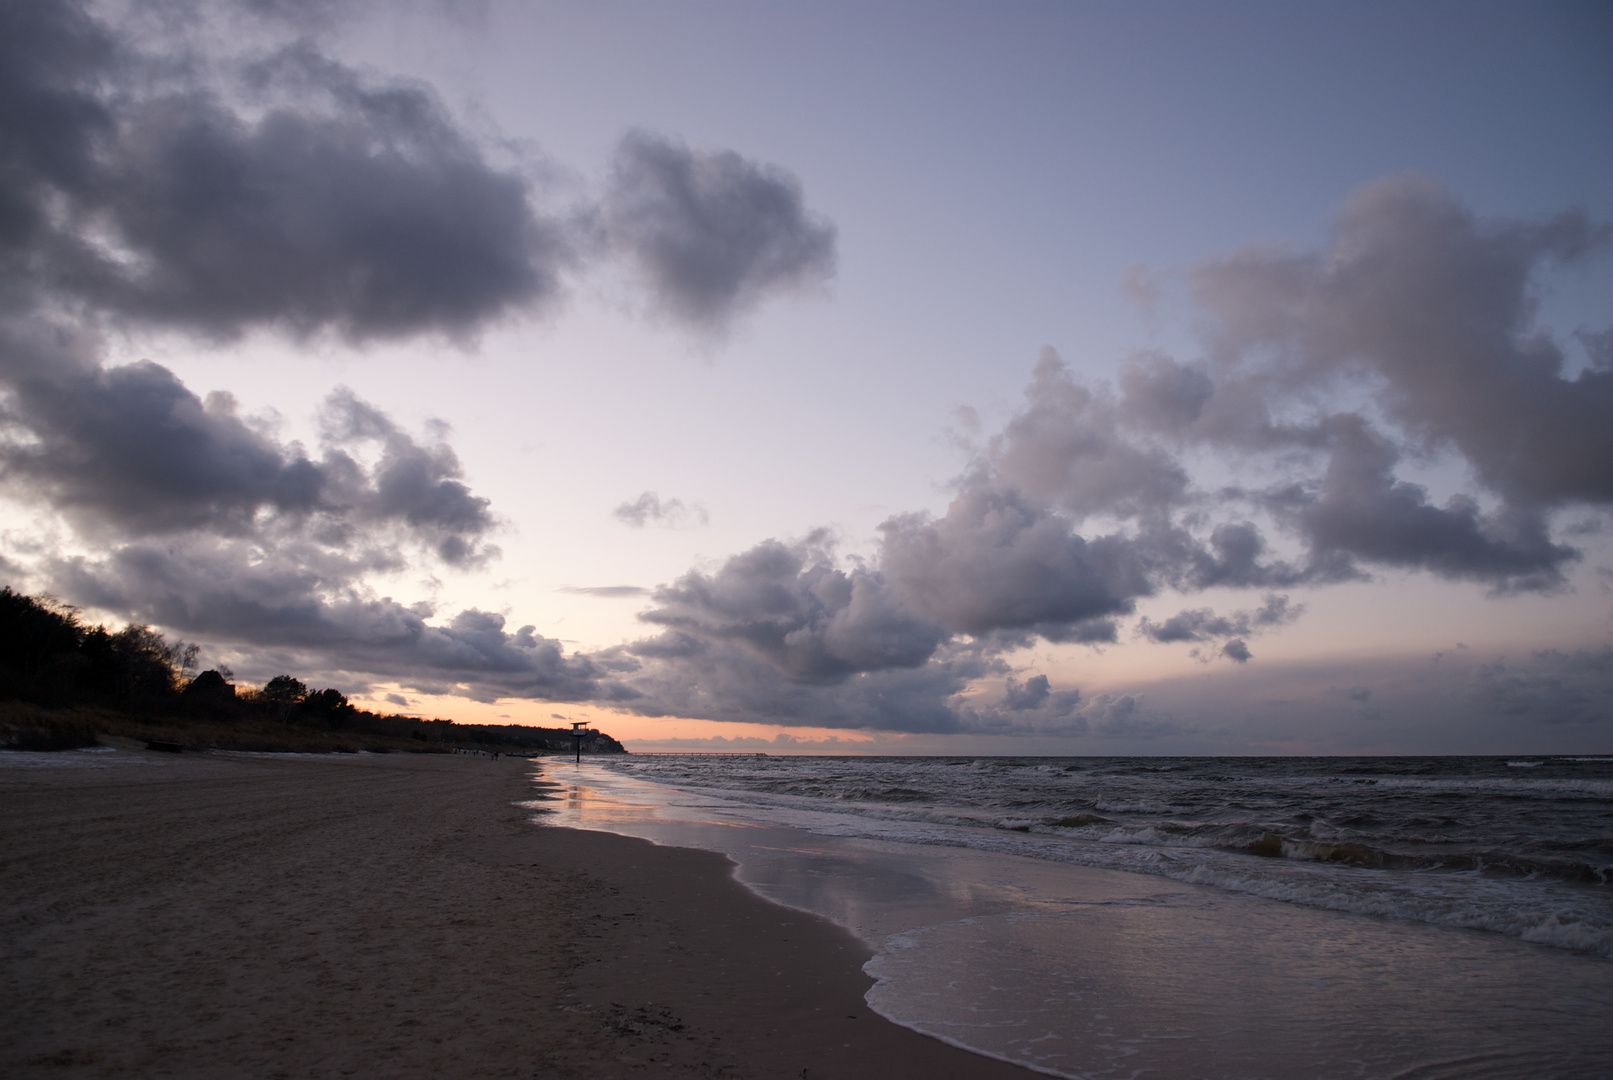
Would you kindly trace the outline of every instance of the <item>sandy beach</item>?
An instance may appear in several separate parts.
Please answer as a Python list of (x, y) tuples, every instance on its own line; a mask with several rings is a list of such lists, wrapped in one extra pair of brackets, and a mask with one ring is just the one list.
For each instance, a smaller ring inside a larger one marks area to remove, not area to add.
[(960, 1051), (887, 1022), (865, 1007), (867, 947), (834, 924), (763, 901), (735, 881), (721, 856), (598, 833), (534, 827), (519, 802), (532, 796), (528, 765), (520, 759), (413, 755), (256, 756), (219, 753), (177, 756), (123, 749), (0, 769), (0, 883), (5, 925), (0, 1017), (0, 1072), (9, 1077), (176, 1076), (599, 1077), (1026, 1078), (1028, 1071)]

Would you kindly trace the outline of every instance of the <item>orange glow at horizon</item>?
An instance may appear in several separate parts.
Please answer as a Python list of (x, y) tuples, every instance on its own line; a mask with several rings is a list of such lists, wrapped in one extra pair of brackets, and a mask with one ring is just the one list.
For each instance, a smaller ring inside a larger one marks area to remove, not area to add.
[[(759, 740), (772, 744), (781, 734), (808, 746), (825, 742), (871, 745), (880, 741), (869, 732), (806, 726), (717, 721), (674, 717), (645, 717), (580, 703), (537, 702), (521, 699), (503, 699), (489, 703), (456, 696), (411, 694), (394, 686), (377, 686), (371, 694), (351, 698), (356, 706), (374, 711), (473, 724), (567, 727), (579, 720), (629, 746), (636, 744), (651, 746), (671, 740)], [(392, 691), (408, 698), (408, 706), (400, 706), (384, 697)], [(784, 751), (791, 743), (776, 744)]]

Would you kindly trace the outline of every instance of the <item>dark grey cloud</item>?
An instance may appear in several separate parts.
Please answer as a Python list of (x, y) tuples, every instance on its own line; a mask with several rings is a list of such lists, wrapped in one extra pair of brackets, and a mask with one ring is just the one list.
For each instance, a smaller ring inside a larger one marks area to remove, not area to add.
[(1089, 719), (1080, 712), (1084, 697), (1079, 689), (1054, 690), (1047, 675), (1030, 676), (1022, 682), (1011, 675), (1004, 679), (1002, 698), (994, 705), (973, 703), (960, 707), (965, 729), (973, 733), (1013, 735), (1078, 735), (1089, 731)]
[(531, 625), (508, 631), (504, 616), (470, 608), (438, 623), (429, 604), (408, 605), (370, 592), (363, 583), (375, 571), (395, 568), (392, 553), (384, 548), (340, 552), (308, 540), (283, 542), (268, 549), (250, 542), (190, 535), (165, 542), (139, 542), (116, 547), (103, 557), (59, 560), (48, 569), (53, 587), (81, 603), (192, 636), (249, 645), (248, 659), (269, 655), (286, 658), (308, 674), (347, 675), (349, 688), (388, 679), (423, 693), (458, 693), (484, 701), (506, 696), (561, 700), (615, 700), (633, 695), (613, 680), (610, 668), (580, 654), (566, 655), (561, 643), (537, 634)]
[(25, 1), (0, 5), (0, 246), (0, 253), (8, 279), (27, 269), (29, 253), (52, 231), (47, 197), (56, 189), (76, 190), (91, 184), (97, 171), (96, 147), (114, 129), (113, 115), (94, 87), (116, 61), (114, 36), (74, 4)]
[[(1132, 687), (1111, 692), (1114, 705), (1129, 696), (1135, 700), (1129, 714), (1100, 718), (1128, 722), (1134, 733), (1151, 730), (1163, 736), (1175, 724), (1173, 742), (1180, 752), (1261, 756), (1273, 752), (1273, 746), (1310, 747), (1315, 754), (1447, 754), (1454, 745), (1468, 753), (1517, 755), (1521, 746), (1536, 754), (1575, 754), (1585, 752), (1587, 737), (1613, 729), (1613, 658), (1603, 643), (1585, 648), (1473, 655), (1479, 651), (1458, 648), (1437, 658), (1403, 651), (1364, 657), (1359, 652), (1297, 661), (1261, 658), (1262, 663), (1228, 664), (1213, 679), (1200, 672), (1147, 682), (1145, 695)], [(1102, 694), (1083, 701), (1076, 715), (1089, 719), (1087, 735), (1128, 740), (1121, 722), (1108, 732), (1102, 729), (1097, 705)]]
[(781, 671), (774, 658), (746, 643), (670, 630), (662, 635), (627, 647), (639, 668), (621, 678), (638, 696), (621, 707), (646, 715), (672, 715), (732, 722), (797, 724), (833, 728), (938, 733), (969, 731), (972, 719), (957, 708), (957, 696), (974, 680), (999, 668), (976, 651), (942, 646), (922, 665), (864, 670), (837, 678), (797, 679)]
[(571, 251), (563, 227), (534, 213), (523, 176), (491, 164), (424, 85), (368, 82), (303, 41), (253, 68), (250, 108), (232, 102), (228, 89), (185, 77), (200, 66), (136, 52), (118, 33), (71, 4), (36, 1), (6, 5), (0, 30), (0, 146), (0, 261), (14, 289), (36, 289), (54, 302), (73, 301), (88, 310), (228, 337), (255, 326), (273, 326), (301, 334), (329, 331), (354, 341), (435, 332), (464, 337), (499, 316), (553, 297)]
[[(59, 366), (51, 374), (17, 379), (0, 415), (0, 481), (12, 495), (50, 505), (92, 533), (141, 537), (190, 531), (278, 540), (307, 530), (344, 544), (360, 533), (393, 528), (453, 565), (477, 562), (492, 553), (484, 541), (495, 525), (487, 499), (472, 494), (461, 480), (458, 460), (446, 444), (423, 445), (346, 389), (333, 393), (324, 406), (325, 449), (317, 460), (299, 446), (276, 441), (237, 416), (233, 398), (222, 392), (201, 400), (164, 367), (144, 362), (113, 368)], [(364, 465), (352, 452), (375, 448), (375, 464)]]
[(931, 733), (972, 730), (975, 721), (956, 699), (974, 678), (1005, 670), (986, 647), (952, 641), (948, 630), (908, 609), (881, 575), (861, 567), (838, 568), (821, 534), (796, 543), (768, 541), (731, 558), (712, 572), (693, 571), (654, 593), (654, 606), (639, 616), (662, 632), (619, 650), (637, 666), (620, 680), (640, 696), (625, 706), (643, 714)]
[(1359, 576), (1347, 562), (1325, 557), (1312, 557), (1310, 567), (1298, 567), (1287, 561), (1272, 557), (1266, 538), (1258, 526), (1248, 520), (1236, 520), (1215, 525), (1206, 540), (1199, 542), (1185, 537), (1179, 540), (1184, 565), (1181, 581), (1191, 588), (1202, 589), (1219, 586), (1241, 588), (1283, 587), (1304, 583), (1321, 583), (1351, 579)]
[(1088, 541), (1072, 531), (1071, 523), (1012, 488), (981, 482), (958, 493), (941, 519), (919, 514), (897, 516), (881, 526), (880, 568), (901, 600), (921, 616), (955, 633), (984, 634), (1001, 629), (1041, 629), (1076, 625), (1131, 611), (1135, 599), (1153, 591), (1146, 558), (1137, 543), (1115, 534)]
[(856, 567), (848, 573), (833, 566), (826, 553), (807, 543), (791, 545), (770, 540), (727, 560), (714, 574), (692, 571), (654, 593), (655, 605), (640, 618), (691, 640), (720, 643), (743, 649), (785, 678), (801, 682), (837, 681), (856, 673), (920, 666), (931, 658), (947, 631), (906, 608), (881, 576)]
[[(644, 666), (624, 680), (643, 695), (635, 709), (706, 717), (849, 726), (865, 722), (891, 730), (1045, 733), (1084, 731), (1078, 688), (1054, 690), (1042, 675), (1018, 684), (1010, 674), (1000, 703), (984, 707), (959, 696), (973, 678), (1009, 672), (1001, 657), (1039, 637), (1061, 642), (1102, 643), (1116, 640), (1116, 619), (1166, 579), (1182, 574), (1183, 549), (1197, 551), (1190, 538), (1113, 535), (1087, 540), (1074, 532), (1071, 520), (992, 480), (976, 475), (939, 519), (910, 514), (885, 523), (877, 568), (840, 569), (820, 535), (792, 545), (770, 540), (728, 560), (713, 573), (694, 571), (655, 593), (655, 605), (640, 617), (666, 631), (627, 648)], [(1272, 596), (1260, 611), (1237, 613), (1238, 625), (1265, 627), (1292, 617), (1286, 597)]]
[(1613, 431), (1604, 419), (1613, 412), (1613, 372), (1596, 363), (1571, 377), (1562, 346), (1536, 325), (1535, 277), (1546, 265), (1578, 261), (1607, 248), (1611, 231), (1573, 210), (1539, 222), (1480, 222), (1435, 180), (1407, 174), (1373, 182), (1351, 195), (1326, 251), (1294, 253), (1253, 246), (1202, 268), (1195, 275), (1196, 298), (1214, 320), (1212, 358), (1228, 374), (1258, 374), (1274, 393), (1313, 393), (1350, 381), (1372, 388), (1375, 399), (1406, 436), (1427, 449), (1459, 453), (1491, 491), (1517, 506), (1613, 502)]
[(120, 531), (137, 534), (203, 527), (229, 532), (249, 531), (259, 510), (296, 514), (312, 512), (328, 485), (327, 472), (295, 448), (278, 445), (237, 418), (227, 395), (201, 400), (165, 368), (150, 362), (109, 369), (92, 368), (18, 380), (5, 410), (6, 434), (0, 445), (0, 473), (12, 493), (40, 498), (86, 525), (110, 524)]
[(1562, 584), (1562, 566), (1580, 557), (1574, 548), (1552, 543), (1544, 516), (1534, 507), (1505, 506), (1486, 514), (1473, 496), (1453, 495), (1443, 507), (1432, 505), (1423, 486), (1394, 479), (1393, 468), (1400, 454), (1358, 416), (1342, 415), (1330, 419), (1331, 452), (1324, 475), (1315, 485), (1279, 491), (1271, 503), (1281, 516), (1294, 523), (1309, 542), (1313, 558), (1322, 563), (1340, 554), (1378, 565), (1425, 569), (1442, 577), (1486, 582), (1499, 590), (1549, 589)]
[(105, 554), (97, 558), (53, 559), (47, 549), (27, 572), (34, 580), (75, 602), (242, 650), (243, 670), (267, 655), (282, 656), (306, 672), (358, 672), (358, 684), (378, 674), (460, 688), (477, 696), (510, 692), (567, 697), (608, 695), (586, 658), (563, 657), (555, 644), (518, 631), (501, 638), (472, 612), (440, 627), (428, 624), (429, 611), (369, 595), (362, 583), (371, 575), (406, 571), (422, 548), (450, 565), (474, 564), (497, 554), (487, 541), (496, 524), (487, 502), (463, 484), (457, 459), (446, 443), (418, 439), (345, 389), (329, 395), (321, 414), (322, 443), (317, 456), (241, 416), (227, 392), (199, 398), (165, 368), (151, 363), (101, 368), (81, 335), (61, 340), (48, 329), (36, 335), (0, 333), (22, 355), (0, 409), (0, 482), (11, 497), (52, 507)]
[[(806, 209), (799, 181), (785, 170), (726, 151), (696, 152), (668, 137), (635, 131), (620, 142), (605, 191), (565, 213), (541, 211), (530, 169), (495, 162), (487, 146), (456, 121), (426, 83), (367, 76), (321, 52), (312, 35), (351, 14), (351, 6), (304, 3), (205, 5), (180, 1), (134, 5), (120, 16), (66, 0), (19, 0), (0, 9), (0, 290), (85, 314), (179, 328), (224, 339), (261, 326), (302, 336), (329, 333), (354, 343), (436, 333), (464, 340), (503, 316), (542, 308), (560, 294), (564, 273), (603, 253), (590, 234), (635, 265), (656, 309), (690, 325), (714, 331), (770, 294), (821, 285), (834, 274), (834, 227)], [(244, 42), (233, 55), (219, 52), (224, 42)]]
[(1205, 642), (1220, 638), (1249, 637), (1293, 622), (1303, 614), (1304, 606), (1291, 603), (1286, 595), (1269, 594), (1261, 607), (1254, 610), (1240, 610), (1219, 616), (1210, 608), (1188, 609), (1157, 623), (1144, 616), (1136, 627), (1138, 634), (1156, 643)]
[(674, 498), (663, 499), (654, 491), (645, 491), (635, 501), (620, 503), (612, 512), (613, 516), (623, 523), (635, 528), (642, 528), (651, 523), (673, 528), (691, 524), (703, 525), (708, 523), (709, 516), (705, 508), (699, 505), (686, 505), (682, 500)]
[(1357, 715), (1368, 720), (1376, 721), (1382, 719), (1385, 714), (1384, 709), (1373, 702), (1373, 691), (1370, 687), (1357, 685), (1344, 688), (1329, 686), (1325, 691), (1325, 697), (1354, 703)]
[[(1004, 706), (1013, 711), (1027, 711), (1041, 709), (1051, 702), (1052, 694), (1048, 677), (1043, 674), (1028, 679), (1022, 684), (1011, 677), (1005, 681)], [(1071, 704), (1079, 700), (1079, 692), (1076, 692)]]
[(702, 152), (655, 134), (639, 131), (627, 135), (619, 145), (602, 211), (608, 243), (630, 260), (645, 281), (660, 312), (698, 329), (717, 330), (770, 294), (822, 285), (832, 277), (835, 264), (835, 230), (831, 224), (808, 211), (799, 180), (779, 167), (749, 160), (731, 151)]
[[(461, 479), (462, 471), (456, 454), (444, 441), (424, 446), (377, 409), (357, 398), (351, 391), (341, 387), (328, 397), (321, 416), (326, 448), (325, 458), (334, 481), (328, 503), (333, 512), (345, 514), (360, 523), (398, 523), (417, 539), (430, 543), (442, 560), (454, 566), (478, 562), (498, 552), (478, 544), (495, 525), (488, 498), (474, 495)], [(346, 451), (370, 445), (379, 447), (378, 460), (369, 470), (355, 463)]]
[[(1274, 557), (1262, 527), (1249, 520), (1214, 523), (1210, 537), (1181, 549), (1191, 566), (1175, 584), (1275, 587), (1367, 577), (1375, 566), (1417, 569), (1506, 591), (1556, 589), (1579, 552), (1552, 538), (1551, 515), (1559, 507), (1613, 502), (1613, 434), (1599, 418), (1613, 413), (1613, 381), (1598, 331), (1578, 332), (1588, 361), (1574, 374), (1560, 344), (1535, 323), (1535, 279), (1544, 267), (1607, 250), (1609, 231), (1572, 212), (1539, 222), (1479, 222), (1433, 180), (1404, 175), (1375, 182), (1352, 195), (1326, 250), (1296, 253), (1264, 245), (1243, 249), (1194, 273), (1195, 296), (1210, 317), (1207, 357), (1187, 363), (1157, 351), (1132, 357), (1120, 368), (1118, 396), (1078, 383), (1049, 355), (1038, 365), (1024, 410), (993, 443), (993, 466), (1020, 489), (1079, 517), (1094, 512), (1139, 519), (1174, 513), (1178, 522), (1224, 516), (1227, 499), (1194, 489), (1184, 464), (1188, 454), (1212, 454), (1223, 468), (1279, 471), (1293, 478), (1284, 484), (1229, 494), (1306, 546), (1302, 559)], [(1481, 487), (1436, 502), (1426, 489), (1395, 474), (1407, 451), (1469, 468)], [(1375, 420), (1359, 406), (1370, 396)]]

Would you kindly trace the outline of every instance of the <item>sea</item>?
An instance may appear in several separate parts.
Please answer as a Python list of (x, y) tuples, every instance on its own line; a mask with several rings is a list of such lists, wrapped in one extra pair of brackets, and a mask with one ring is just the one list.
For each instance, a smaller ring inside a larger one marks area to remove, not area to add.
[(1167, 758), (688, 756), (629, 755), (540, 763), (532, 820), (726, 852), (740, 880), (767, 899), (836, 920), (869, 943), (870, 1006), (890, 1020), (962, 1047), (1064, 1078), (1613, 1078), (1613, 757)]

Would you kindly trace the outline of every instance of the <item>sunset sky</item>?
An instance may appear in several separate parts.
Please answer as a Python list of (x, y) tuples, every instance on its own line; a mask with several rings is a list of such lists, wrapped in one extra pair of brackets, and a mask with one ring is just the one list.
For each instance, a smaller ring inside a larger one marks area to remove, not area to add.
[(634, 747), (937, 753), (1613, 753), (1613, 8), (1604, 3), (381, 3), (18, 2), (0, 9), (0, 582), (78, 605), (90, 620), (148, 622), (254, 685), (284, 671), (378, 709), (483, 722), (590, 721)]

